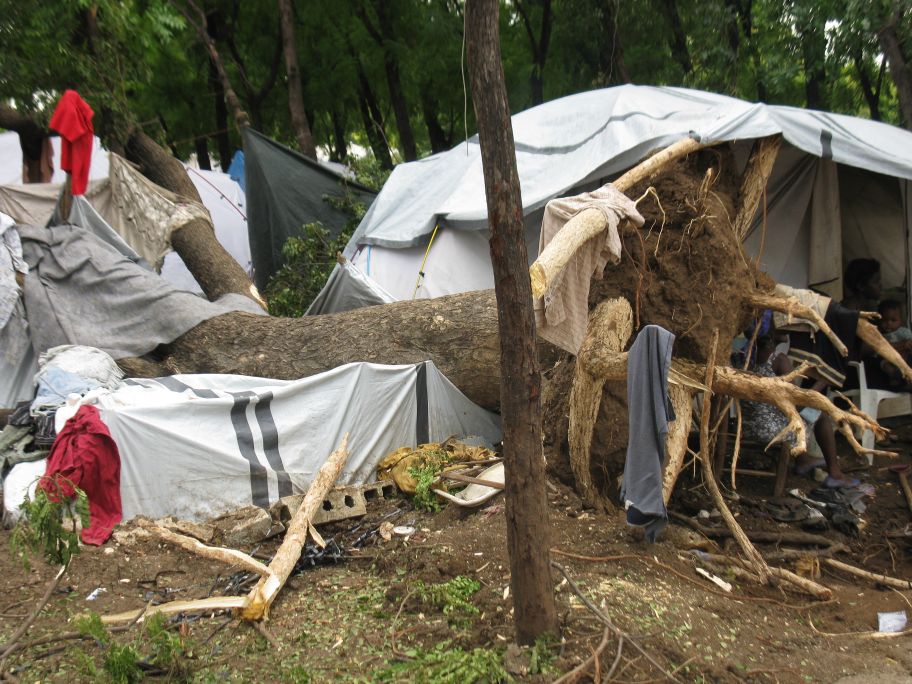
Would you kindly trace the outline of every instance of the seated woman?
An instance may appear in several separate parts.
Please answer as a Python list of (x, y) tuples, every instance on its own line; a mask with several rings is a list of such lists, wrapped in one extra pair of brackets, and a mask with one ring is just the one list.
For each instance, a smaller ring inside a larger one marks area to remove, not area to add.
[[(796, 474), (803, 475), (811, 473), (815, 467), (826, 467), (828, 474), (822, 486), (829, 488), (856, 487), (861, 483), (857, 480), (848, 478), (841, 469), (838, 460), (835, 435), (835, 425), (830, 417), (814, 409), (806, 408), (800, 411), (808, 429), (812, 428), (824, 457), (823, 461), (817, 460), (805, 453), (798, 457), (795, 469)], [(746, 401), (742, 403), (744, 436), (752, 440), (767, 444), (785, 428), (789, 421), (785, 414), (776, 407), (762, 402)], [(787, 341), (777, 345), (772, 335), (766, 335), (757, 340), (757, 362), (753, 372), (765, 377), (776, 377), (788, 374), (794, 367), (787, 354)], [(789, 433), (782, 438), (789, 447), (795, 446), (795, 434)], [(826, 385), (825, 381), (817, 379), (810, 389), (821, 391)]]
[(845, 294), (842, 304), (846, 308), (858, 311), (875, 311), (882, 294), (881, 266), (878, 260), (861, 258), (849, 261), (844, 274), (843, 283)]

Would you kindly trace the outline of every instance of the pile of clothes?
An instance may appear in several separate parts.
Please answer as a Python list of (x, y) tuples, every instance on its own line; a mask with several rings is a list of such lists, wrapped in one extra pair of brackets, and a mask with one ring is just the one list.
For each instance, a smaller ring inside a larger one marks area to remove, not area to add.
[(33, 496), (36, 486), (42, 487), (51, 496), (72, 497), (77, 486), (88, 494), (91, 525), (82, 531), (83, 542), (97, 545), (104, 542), (121, 518), (119, 487), (120, 461), (116, 445), (94, 406), (84, 405), (84, 400), (94, 392), (116, 389), (122, 382), (122, 371), (108, 354), (95, 348), (65, 344), (51, 349), (39, 357), (39, 370), (35, 377), (37, 388), (34, 400), (20, 403), (9, 417), (7, 425), (0, 434), (0, 474), (4, 479), (4, 523), (11, 524), (15, 522), (19, 507), (25, 495)]

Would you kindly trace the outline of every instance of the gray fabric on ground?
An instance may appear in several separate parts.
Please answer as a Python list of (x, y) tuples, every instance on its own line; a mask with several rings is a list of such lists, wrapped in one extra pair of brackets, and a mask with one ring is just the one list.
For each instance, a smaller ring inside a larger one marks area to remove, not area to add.
[(377, 194), (368, 188), (343, 176), (313, 160), (309, 159), (245, 126), (242, 131), (245, 159), (247, 214), (251, 252), (257, 288), (264, 288), (268, 280), (284, 263), (282, 248), (288, 238), (298, 234), (304, 224), (319, 221), (328, 230), (331, 238), (336, 238), (352, 218), (351, 214), (333, 205), (333, 200), (344, 200), (348, 194), (356, 201), (369, 206)]
[(257, 304), (242, 295), (228, 294), (213, 303), (176, 288), (157, 275), (128, 260), (115, 249), (92, 234), (77, 227), (61, 226), (46, 228), (19, 226), (24, 256), (30, 268), (24, 289), (33, 346), (38, 353), (63, 344), (78, 344), (100, 348), (116, 359), (143, 355), (160, 344), (170, 342), (205, 320), (232, 311), (242, 311), (266, 315)]
[(675, 336), (660, 326), (648, 325), (641, 330), (628, 354), (627, 390), (629, 418), (629, 439), (626, 457), (621, 497), (628, 512), (628, 521), (645, 527), (646, 538), (652, 542), (667, 524), (667, 513), (662, 494), (662, 464), (664, 459), (668, 422), (675, 418), (668, 396), (667, 379)]

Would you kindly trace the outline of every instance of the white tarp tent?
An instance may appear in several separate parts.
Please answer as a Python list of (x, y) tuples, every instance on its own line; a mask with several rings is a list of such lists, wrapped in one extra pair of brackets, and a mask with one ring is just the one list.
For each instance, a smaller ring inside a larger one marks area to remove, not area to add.
[[(748, 102), (725, 96), (679, 88), (626, 85), (564, 97), (512, 116), (530, 259), (536, 255), (541, 211), (549, 199), (594, 188), (636, 164), (650, 153), (691, 134), (706, 142), (731, 142), (742, 171), (754, 139), (780, 133), (785, 138), (770, 181), (767, 230), (762, 259), (764, 268), (777, 280), (797, 287), (815, 285), (840, 298), (843, 263), (860, 255), (881, 259), (886, 287), (903, 285), (909, 269), (910, 187), (912, 176), (912, 133), (889, 125), (842, 115)], [(451, 150), (418, 161), (397, 166), (347, 246), (344, 255), (397, 299), (426, 298), (493, 286), (487, 246), (486, 203), (477, 136)], [(755, 227), (745, 244), (756, 254), (761, 236)], [(427, 245), (436, 226), (440, 226), (430, 250)], [(416, 293), (415, 284), (421, 270), (424, 274)]]
[[(355, 362), (296, 382), (228, 375), (180, 375), (156, 379), (128, 380), (126, 386), (97, 398), (100, 417), (110, 430), (120, 455), (123, 517), (172, 515), (191, 520), (205, 520), (249, 504), (266, 508), (282, 496), (305, 492), (323, 462), (348, 433), (351, 455), (337, 483), (343, 485), (373, 482), (376, 464), (395, 448), (474, 435), (496, 444), (501, 438), (499, 417), (470, 402), (430, 361), (413, 365), (388, 366)], [(21, 494), (5, 502), (8, 508), (21, 503)]]

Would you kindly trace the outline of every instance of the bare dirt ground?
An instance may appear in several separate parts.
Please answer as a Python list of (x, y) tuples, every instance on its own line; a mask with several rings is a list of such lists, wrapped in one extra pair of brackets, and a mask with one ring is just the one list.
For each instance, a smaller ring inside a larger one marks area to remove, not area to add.
[[(221, 615), (172, 618), (167, 626), (172, 637), (170, 666), (154, 659), (156, 636), (140, 624), (107, 640), (85, 637), (34, 645), (10, 655), (5, 667), (18, 682), (133, 681), (141, 675), (174, 681), (339, 682), (406, 681), (448, 682), (491, 681), (552, 681), (587, 658), (602, 640), (603, 627), (556, 571), (555, 582), (562, 628), (561, 641), (533, 652), (509, 648), (513, 634), (502, 496), (480, 511), (464, 512), (450, 508), (435, 514), (415, 511), (407, 499), (376, 502), (365, 519), (327, 525), (320, 530), (346, 550), (340, 563), (309, 568), (292, 578), (273, 607), (265, 633)], [(690, 548), (707, 542), (689, 528), (672, 525), (665, 539), (651, 546), (633, 539), (619, 516), (585, 511), (573, 491), (553, 480), (549, 485), (553, 556), (584, 593), (661, 666), (682, 682), (912, 682), (909, 637), (869, 638), (879, 612), (905, 610), (912, 616), (912, 593), (884, 588), (823, 569), (820, 581), (834, 590), (834, 601), (823, 603), (774, 588), (737, 583), (728, 595), (695, 573)], [(162, 601), (244, 591), (234, 570), (136, 534), (125, 524), (120, 541), (81, 551), (23, 642), (47, 641), (67, 633), (80, 634), (80, 615), (114, 613)], [(840, 559), (897, 577), (912, 578), (908, 539), (886, 537), (905, 528), (910, 516), (895, 477), (879, 463), (859, 473), (878, 488), (864, 517), (868, 524), (857, 539), (826, 532), (850, 548)], [(0, 606), (0, 642), (6, 642), (40, 599), (55, 570), (36, 559), (29, 571), (8, 550), (9, 532), (0, 536), (0, 579), (5, 600)], [(665, 682), (663, 675), (629, 644), (622, 651), (610, 682)], [(462, 605), (451, 606), (446, 613), (421, 591), (460, 576), (476, 581), (480, 588)], [(746, 529), (799, 529), (773, 521), (742, 501), (731, 504)], [(417, 528), (410, 538), (369, 536), (361, 551), (350, 550), (351, 543), (386, 520)], [(772, 480), (741, 477), (738, 491), (748, 499), (762, 499), (772, 488)], [(581, 682), (604, 679), (617, 653), (617, 640), (611, 637), (596, 673), (591, 668)], [(700, 502), (700, 483), (684, 479), (678, 487), (681, 511)], [(126, 645), (132, 646), (141, 668), (124, 674), (111, 664)], [(278, 544), (270, 540), (256, 551), (267, 558)], [(808, 481), (794, 476), (790, 485), (808, 487)], [(909, 444), (900, 444), (906, 462)]]

